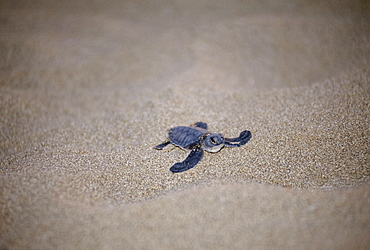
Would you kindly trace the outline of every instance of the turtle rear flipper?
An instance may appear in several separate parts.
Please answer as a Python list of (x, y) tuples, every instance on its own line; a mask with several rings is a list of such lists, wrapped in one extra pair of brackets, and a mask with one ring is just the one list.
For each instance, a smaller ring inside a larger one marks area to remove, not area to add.
[(201, 128), (207, 130), (207, 126), (208, 127), (206, 123), (202, 122), (196, 122), (193, 126)]
[[(250, 131), (246, 130), (242, 132), (241, 132), (239, 136), (240, 137), (234, 138), (225, 138), (225, 146), (228, 147), (239, 147), (245, 144), (251, 139), (252, 135)], [(235, 142), (238, 144), (233, 144)]]
[(170, 145), (170, 141), (167, 141), (154, 147), (156, 149), (160, 150), (167, 146), (169, 143)]
[(173, 165), (170, 169), (171, 172), (176, 173), (182, 172), (192, 168), (202, 159), (204, 152), (201, 148), (198, 147), (190, 152), (190, 153), (187, 157), (183, 162), (179, 162)]

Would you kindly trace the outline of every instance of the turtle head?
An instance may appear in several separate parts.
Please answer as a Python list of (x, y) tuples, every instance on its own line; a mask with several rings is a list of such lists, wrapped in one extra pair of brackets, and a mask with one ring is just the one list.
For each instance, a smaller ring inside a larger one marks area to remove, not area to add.
[(224, 137), (220, 134), (216, 133), (213, 133), (208, 135), (204, 138), (203, 145), (205, 150), (209, 152), (218, 152), (224, 145), (225, 141)]

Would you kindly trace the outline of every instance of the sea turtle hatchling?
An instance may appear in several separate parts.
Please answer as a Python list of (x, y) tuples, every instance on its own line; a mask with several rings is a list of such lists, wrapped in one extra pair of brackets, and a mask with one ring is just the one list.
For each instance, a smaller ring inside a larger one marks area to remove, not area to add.
[(212, 133), (207, 130), (207, 124), (202, 122), (198, 122), (191, 126), (181, 126), (175, 127), (170, 129), (168, 135), (168, 141), (165, 142), (154, 147), (156, 149), (160, 150), (167, 146), (167, 145), (171, 143), (181, 148), (191, 150), (191, 152), (183, 162), (176, 163), (169, 169), (174, 173), (182, 172), (192, 168), (203, 158), (204, 150), (212, 153), (220, 151), (224, 147), (239, 147), (245, 144), (249, 141), (252, 136), (250, 131), (246, 130), (240, 133), (239, 137), (235, 138), (224, 138), (222, 134), (216, 133)]

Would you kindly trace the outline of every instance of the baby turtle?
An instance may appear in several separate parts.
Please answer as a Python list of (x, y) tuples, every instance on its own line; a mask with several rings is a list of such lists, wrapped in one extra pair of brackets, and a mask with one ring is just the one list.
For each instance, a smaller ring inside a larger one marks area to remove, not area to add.
[(169, 131), (168, 138), (169, 140), (165, 142), (154, 147), (156, 149), (160, 150), (167, 146), (167, 145), (171, 143), (181, 148), (186, 149), (191, 151), (187, 158), (183, 162), (179, 162), (173, 165), (169, 170), (175, 173), (182, 172), (192, 168), (203, 158), (204, 150), (212, 153), (220, 151), (224, 147), (239, 147), (245, 144), (249, 141), (252, 136), (250, 131), (246, 130), (240, 133), (239, 137), (235, 138), (224, 138), (222, 134), (216, 133), (212, 133), (207, 130), (207, 124), (202, 122), (198, 122), (191, 126), (180, 126), (172, 128)]

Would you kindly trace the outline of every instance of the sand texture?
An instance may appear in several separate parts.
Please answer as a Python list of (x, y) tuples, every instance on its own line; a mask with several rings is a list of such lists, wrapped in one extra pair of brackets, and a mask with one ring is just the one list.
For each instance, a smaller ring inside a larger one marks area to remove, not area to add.
[[(370, 249), (370, 4), (366, 1), (251, 1), (164, 1), (86, 1), (6, 1), (0, 2), (0, 248), (9, 249)], [(174, 175), (168, 168), (187, 157), (187, 152), (171, 145), (160, 151), (152, 148), (166, 139), (168, 129), (174, 126), (189, 125), (198, 121), (207, 122), (210, 130), (233, 138), (246, 129), (252, 132), (253, 138), (242, 148), (225, 148), (216, 154), (206, 153), (196, 168)]]

